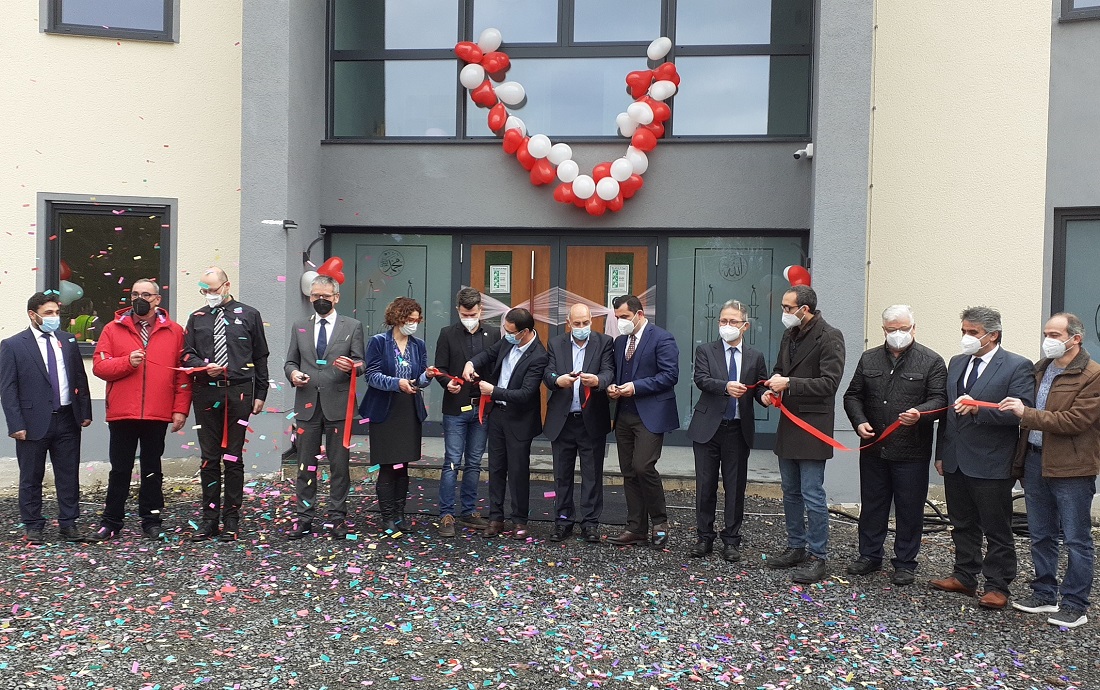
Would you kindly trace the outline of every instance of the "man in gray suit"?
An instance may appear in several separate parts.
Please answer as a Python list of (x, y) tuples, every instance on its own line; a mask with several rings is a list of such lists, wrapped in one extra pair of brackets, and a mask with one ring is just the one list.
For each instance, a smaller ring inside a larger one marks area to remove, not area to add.
[[(985, 591), (978, 604), (989, 609), (1003, 609), (1008, 602), (1009, 586), (1017, 573), (1017, 560), (1012, 529), (1012, 464), (1020, 434), (1020, 420), (1011, 412), (968, 405), (971, 400), (999, 403), (1007, 397), (1018, 398), (1027, 408), (1034, 405), (1035, 383), (1031, 361), (1001, 348), (1002, 325), (999, 312), (989, 307), (970, 307), (962, 312), (962, 354), (953, 357), (948, 365), (947, 399), (954, 403), (939, 427), (935, 467), (943, 478), (955, 552), (954, 572), (950, 577), (929, 581), (932, 588), (972, 596), (976, 594), (979, 572), (985, 577)], [(982, 552), (983, 536), (987, 546), (984, 560)]]
[(316, 506), (317, 468), (323, 437), (330, 466), (330, 495), (325, 528), (332, 538), (343, 539), (348, 534), (346, 501), (350, 485), (349, 450), (343, 443), (344, 426), (353, 420), (346, 419), (351, 376), (357, 376), (364, 357), (364, 334), (360, 321), (337, 314), (334, 307), (340, 301), (340, 284), (329, 276), (319, 276), (312, 281), (310, 299), (317, 316), (293, 324), (284, 370), (288, 379), (296, 389), (295, 408), (299, 465), (296, 483), (296, 521), (287, 538), (294, 540), (310, 535)]
[(749, 396), (749, 387), (767, 378), (767, 370), (762, 353), (744, 343), (742, 336), (751, 326), (746, 305), (731, 299), (723, 305), (719, 317), (719, 339), (696, 347), (693, 380), (701, 392), (687, 432), (693, 443), (696, 476), (697, 542), (688, 555), (698, 558), (711, 553), (716, 533), (714, 528), (719, 472), (721, 472), (724, 495), (723, 559), (728, 562), (739, 562), (749, 450), (753, 446), (755, 430), (753, 400), (761, 401), (766, 387), (758, 385)]

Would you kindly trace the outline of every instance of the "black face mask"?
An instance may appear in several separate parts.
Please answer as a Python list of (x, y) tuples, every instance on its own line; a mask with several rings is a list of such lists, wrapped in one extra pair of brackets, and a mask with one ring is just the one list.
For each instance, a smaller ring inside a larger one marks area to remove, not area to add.
[(314, 309), (318, 315), (324, 316), (331, 312), (333, 305), (333, 301), (322, 298), (316, 300), (312, 303)]
[(152, 307), (150, 302), (141, 298), (134, 298), (131, 303), (132, 305), (132, 310), (134, 314), (140, 317), (147, 315), (150, 311)]

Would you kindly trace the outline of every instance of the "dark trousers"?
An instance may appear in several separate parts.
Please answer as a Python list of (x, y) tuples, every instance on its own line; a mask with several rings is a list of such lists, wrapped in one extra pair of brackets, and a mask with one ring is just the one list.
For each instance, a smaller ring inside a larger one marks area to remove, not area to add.
[(140, 465), (139, 516), (143, 526), (161, 524), (164, 505), (162, 460), (168, 423), (154, 420), (119, 420), (109, 422), (110, 437), (109, 448), (110, 468), (105, 506), (101, 518), (101, 523), (116, 530), (123, 528), (126, 502), (128, 497), (136, 453), (140, 444)]
[[(944, 474), (944, 485), (955, 550), (954, 576), (966, 586), (977, 587), (979, 572), (984, 576), (986, 589), (1009, 594), (1009, 586), (1017, 572), (1017, 560), (1011, 524), (1012, 516), (1011, 490), (1015, 483), (1014, 479), (981, 479), (968, 476), (959, 470)], [(983, 534), (987, 545), (984, 560), (982, 553)]]
[(697, 518), (697, 534), (700, 539), (714, 540), (717, 536), (715, 529), (718, 483), (720, 473), (724, 494), (724, 527), (721, 533), (722, 542), (737, 547), (741, 545), (741, 531), (744, 515), (744, 501), (747, 482), (747, 468), (749, 449), (742, 433), (739, 421), (722, 422), (711, 441), (704, 443), (693, 442), (697, 490), (696, 500)]
[(490, 502), (489, 517), (490, 521), (504, 521), (504, 505), (506, 493), (511, 494), (511, 520), (516, 524), (527, 524), (530, 510), (530, 452), (532, 440), (521, 441), (515, 438), (507, 430), (504, 415), (490, 414), (488, 421), (488, 449), (489, 495)]
[(581, 474), (580, 503), (581, 512), (579, 522), (584, 527), (598, 527), (603, 505), (603, 474), (606, 446), (606, 437), (593, 438), (588, 432), (580, 414), (568, 413), (561, 431), (552, 444), (553, 460), (556, 488), (555, 512), (557, 524), (568, 525), (574, 523), (574, 485), (576, 460), (579, 454)]
[(71, 406), (67, 406), (52, 415), (48, 431), (42, 439), (34, 440), (16, 441), (16, 452), (19, 471), (19, 502), (21, 519), (27, 530), (42, 530), (46, 524), (41, 512), (42, 504), (42, 486), (45, 473), (45, 459), (48, 451), (53, 469), (55, 486), (58, 503), (58, 524), (63, 527), (73, 526), (79, 516), (79, 471), (81, 434)]
[(924, 509), (929, 479), (929, 463), (925, 461), (890, 461), (869, 453), (862, 453), (859, 462), (861, 507), (858, 526), (859, 555), (878, 561), (884, 558), (884, 543), (887, 535), (890, 510), (893, 503), (896, 524), (893, 565), (896, 570), (916, 570), (923, 528)]
[(328, 420), (319, 409), (314, 411), (311, 419), (297, 422), (298, 434), (297, 439), (299, 464), (296, 482), (297, 514), (300, 521), (311, 522), (315, 516), (317, 485), (317, 468), (323, 439), (330, 468), (330, 488), (328, 506), (328, 519), (335, 521), (344, 521), (347, 515), (347, 500), (350, 483), (350, 451), (343, 444), (344, 421)]
[[(199, 476), (202, 483), (203, 520), (217, 521), (219, 517), (238, 519), (243, 499), (244, 471), (243, 448), (247, 427), (239, 421), (249, 422), (253, 400), (253, 384), (248, 383), (221, 388), (211, 386), (197, 385), (193, 394), (193, 405), (196, 421), (200, 426), (198, 437), (202, 459)], [(222, 448), (223, 426), (228, 422), (228, 444)], [(222, 495), (223, 472), (221, 467), (224, 461), (224, 501)]]
[(656, 464), (661, 455), (663, 444), (663, 434), (655, 434), (646, 429), (640, 417), (636, 414), (620, 410), (618, 414), (615, 431), (620, 468), (623, 477), (628, 516), (626, 530), (636, 534), (646, 534), (650, 523), (655, 526), (667, 523), (666, 505), (662, 482)]

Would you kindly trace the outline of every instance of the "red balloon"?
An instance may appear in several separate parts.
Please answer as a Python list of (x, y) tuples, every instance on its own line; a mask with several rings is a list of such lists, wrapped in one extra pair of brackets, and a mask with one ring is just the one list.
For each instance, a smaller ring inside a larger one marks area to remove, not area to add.
[(327, 276), (335, 279), (338, 283), (343, 284), (345, 280), (345, 276), (342, 270), (344, 265), (342, 259), (336, 255), (328, 259), (316, 269), (318, 274)]
[(783, 273), (790, 283), (792, 287), (800, 285), (811, 286), (811, 280), (810, 274), (806, 268), (798, 265), (793, 265), (785, 268)]
[(621, 191), (614, 199), (606, 202), (607, 208), (613, 212), (617, 212), (623, 209), (624, 203), (624, 197)]
[(585, 203), (585, 208), (590, 215), (596, 216), (600, 216), (604, 214), (607, 207), (607, 203), (597, 195), (593, 194)]
[(602, 179), (610, 176), (611, 162), (603, 162), (596, 165), (593, 170), (592, 177), (594, 181), (598, 181)]
[(628, 74), (626, 78), (626, 83), (633, 99), (637, 99), (646, 94), (652, 83), (654, 74), (652, 70), (644, 70), (640, 71), (633, 71)]
[(671, 118), (671, 108), (666, 103), (654, 100), (650, 105), (654, 115), (653, 123), (662, 123)]
[(495, 51), (484, 55), (480, 62), (487, 74), (496, 75), (503, 77), (503, 73), (509, 69), (510, 65), (510, 60), (506, 53)]
[(454, 49), (456, 56), (468, 63), (480, 63), (483, 59), (483, 52), (479, 46), (474, 42), (464, 41), (457, 44)]
[(675, 64), (670, 62), (665, 62), (657, 67), (654, 71), (655, 80), (665, 80), (673, 82), (675, 85), (679, 86), (680, 80)]
[(638, 129), (644, 129), (653, 133), (656, 139), (662, 138), (665, 132), (665, 129), (662, 123), (657, 122), (653, 122), (647, 125), (640, 125)]
[(506, 122), (508, 115), (507, 111), (503, 103), (498, 103), (490, 109), (488, 116), (488, 126), (491, 131), (496, 132), (503, 128)]
[(496, 104), (498, 100), (490, 82), (487, 78), (483, 83), (471, 91), (471, 99), (476, 104), (485, 107), (491, 107)]
[(643, 178), (637, 174), (633, 174), (627, 179), (620, 183), (620, 189), (624, 198), (625, 199), (629, 199), (643, 186), (644, 182)]
[(555, 167), (545, 158), (536, 160), (530, 171), (530, 180), (532, 184), (538, 186), (550, 183), (556, 178)]
[(653, 132), (647, 129), (639, 127), (634, 133), (631, 140), (632, 146), (644, 152), (652, 151), (657, 146), (657, 139)]
[(503, 138), (503, 149), (507, 154), (512, 155), (516, 154), (519, 148), (520, 144), (524, 141), (524, 137), (520, 129), (516, 128), (512, 128), (505, 132)]
[(72, 277), (72, 272), (70, 267), (65, 260), (62, 259), (60, 262), (60, 272), (59, 274), (60, 280), (68, 280)]
[(573, 204), (579, 208), (585, 208), (586, 206), (587, 199), (583, 199), (574, 195)]
[(516, 152), (516, 158), (526, 171), (530, 171), (534, 167), (536, 160), (529, 152), (528, 148), (529, 138), (524, 136)]
[(567, 204), (569, 203), (573, 203), (576, 197), (572, 189), (572, 183), (560, 183), (555, 189), (553, 196), (556, 201)]

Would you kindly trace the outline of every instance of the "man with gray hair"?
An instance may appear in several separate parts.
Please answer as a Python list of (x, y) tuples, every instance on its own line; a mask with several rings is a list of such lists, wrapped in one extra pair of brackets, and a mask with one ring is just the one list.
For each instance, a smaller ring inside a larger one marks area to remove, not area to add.
[[(951, 406), (938, 430), (935, 468), (943, 477), (955, 551), (954, 572), (950, 576), (929, 581), (933, 589), (975, 596), (980, 572), (986, 584), (978, 605), (991, 609), (1002, 609), (1008, 604), (1009, 586), (1018, 571), (1012, 526), (1012, 463), (1018, 444), (1020, 419), (1013, 413), (973, 403), (999, 403), (1007, 397), (1017, 398), (1027, 406), (1033, 406), (1035, 385), (1031, 361), (1001, 348), (1002, 332), (1000, 312), (988, 307), (970, 307), (961, 312), (962, 354), (954, 356), (948, 365), (947, 398)], [(983, 559), (983, 538), (987, 548)]]
[[(866, 575), (881, 569), (890, 512), (893, 503), (896, 522), (892, 583), (901, 586), (914, 583), (923, 526), (923, 508), (927, 495), (935, 422), (942, 414), (921, 414), (943, 409), (947, 405), (946, 388), (947, 372), (943, 357), (915, 341), (915, 318), (909, 305), (888, 306), (881, 315), (885, 343), (863, 352), (844, 398), (844, 408), (853, 427), (865, 445), (859, 459), (861, 504), (858, 529), (859, 557), (846, 568), (850, 575)], [(896, 421), (902, 425), (880, 443), (876, 440)]]

